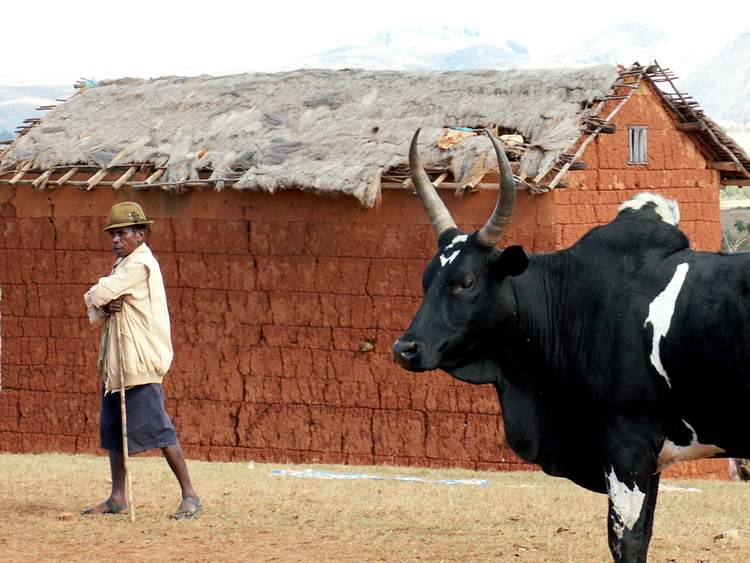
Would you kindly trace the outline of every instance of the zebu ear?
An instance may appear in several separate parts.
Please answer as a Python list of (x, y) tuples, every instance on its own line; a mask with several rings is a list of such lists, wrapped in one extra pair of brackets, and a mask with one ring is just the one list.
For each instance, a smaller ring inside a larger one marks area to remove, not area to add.
[(528, 256), (522, 246), (514, 245), (506, 248), (502, 251), (496, 263), (497, 270), (504, 276), (517, 276), (521, 274), (527, 269), (529, 262)]

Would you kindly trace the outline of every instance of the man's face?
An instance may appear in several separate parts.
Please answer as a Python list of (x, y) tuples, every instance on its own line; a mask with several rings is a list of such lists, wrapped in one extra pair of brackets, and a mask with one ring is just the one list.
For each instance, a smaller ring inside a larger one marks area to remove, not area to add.
[(127, 256), (135, 250), (144, 240), (144, 231), (130, 227), (122, 227), (109, 230), (108, 233), (112, 240), (112, 250), (118, 257), (123, 258)]

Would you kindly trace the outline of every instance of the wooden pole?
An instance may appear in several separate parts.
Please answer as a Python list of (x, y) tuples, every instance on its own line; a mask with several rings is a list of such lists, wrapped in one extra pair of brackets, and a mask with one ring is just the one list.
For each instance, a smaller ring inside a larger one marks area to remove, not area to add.
[(57, 186), (61, 186), (62, 185), (68, 180), (78, 171), (78, 167), (74, 167), (72, 168), (66, 172), (55, 182)]
[(136, 166), (132, 166), (119, 177), (112, 185), (112, 188), (116, 190), (120, 188), (136, 171)]
[(127, 433), (127, 418), (125, 394), (125, 376), (123, 350), (122, 325), (122, 314), (120, 311), (116, 318), (116, 324), (119, 360), (120, 380), (120, 397), (121, 417), (123, 458), (126, 486), (126, 493), (129, 518), (131, 522), (135, 522), (135, 508), (133, 498), (132, 482), (128, 464), (129, 451)]

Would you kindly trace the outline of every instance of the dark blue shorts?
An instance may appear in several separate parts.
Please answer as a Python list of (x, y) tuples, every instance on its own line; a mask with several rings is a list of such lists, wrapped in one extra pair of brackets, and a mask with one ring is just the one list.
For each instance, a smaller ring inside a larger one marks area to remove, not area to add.
[[(177, 436), (173, 423), (165, 410), (161, 384), (147, 384), (133, 387), (125, 391), (126, 403), (128, 445), (129, 453), (133, 454), (156, 448), (161, 448), (177, 444)], [(113, 392), (107, 395), (103, 395), (100, 413), (100, 447), (110, 451), (122, 452), (121, 410), (119, 392)]]

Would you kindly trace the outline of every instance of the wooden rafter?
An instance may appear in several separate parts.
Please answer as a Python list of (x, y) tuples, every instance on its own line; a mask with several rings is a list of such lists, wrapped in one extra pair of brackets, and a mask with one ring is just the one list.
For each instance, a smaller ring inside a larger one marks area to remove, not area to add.
[(31, 169), (33, 165), (33, 161), (26, 161), (21, 167), (20, 169), (9, 182), (10, 185), (14, 185), (19, 182), (26, 173)]
[(32, 186), (37, 189), (44, 189), (51, 174), (53, 170), (47, 170), (41, 174), (35, 179), (32, 182)]
[(160, 168), (156, 170), (142, 183), (148, 186), (149, 185), (153, 185), (163, 174), (165, 170), (162, 168)]
[(107, 175), (108, 171), (106, 168), (101, 169), (88, 180), (86, 184), (86, 190), (90, 190), (93, 188)]
[(678, 130), (687, 132), (705, 130), (706, 126), (704, 122), (700, 121), (691, 121), (689, 122), (679, 123), (675, 126)]
[(124, 185), (136, 171), (138, 169), (134, 166), (130, 166), (112, 185), (113, 189), (118, 189)]
[(735, 172), (740, 171), (739, 167), (737, 163), (732, 161), (709, 161), (708, 164), (708, 168), (716, 170), (725, 171), (731, 171)]
[(73, 167), (63, 174), (55, 183), (57, 186), (61, 186), (66, 182), (75, 174), (79, 171), (77, 167)]
[[(411, 184), (405, 185), (405, 182), (394, 182), (390, 181), (388, 182), (383, 182), (381, 185), (383, 189), (412, 189)], [(462, 189), (467, 186), (460, 183), (452, 182), (442, 182), (435, 188), (453, 190)], [(496, 183), (479, 183), (473, 186), (474, 189), (493, 190), (491, 189), (497, 190), (498, 186)]]

